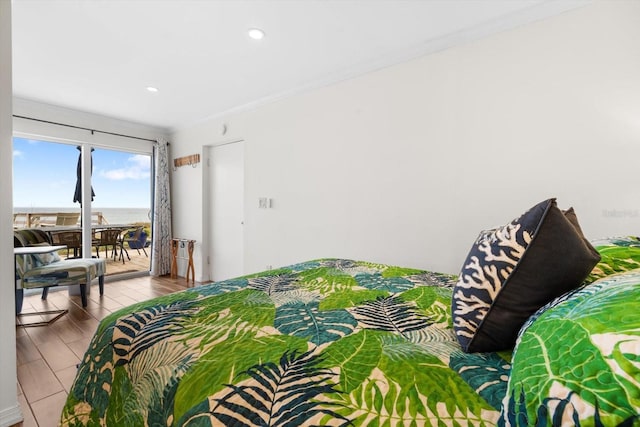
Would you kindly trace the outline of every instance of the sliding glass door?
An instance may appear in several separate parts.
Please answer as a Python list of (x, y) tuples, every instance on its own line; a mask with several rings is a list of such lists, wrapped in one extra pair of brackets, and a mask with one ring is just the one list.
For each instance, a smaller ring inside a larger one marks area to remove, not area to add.
[[(90, 180), (94, 195), (91, 205), (92, 256), (107, 256), (109, 260), (107, 275), (138, 271), (149, 272), (149, 247), (152, 237), (150, 233), (151, 203), (151, 182), (150, 175), (151, 155), (95, 147), (91, 152), (93, 169), (90, 173)], [(79, 146), (55, 142), (15, 137), (13, 141), (13, 184), (14, 228), (33, 227), (42, 227), (51, 233), (79, 229), (82, 225), (81, 212), (82, 192), (78, 191), (80, 177)], [(100, 245), (101, 230), (119, 229), (118, 241), (106, 247)]]
[[(147, 154), (138, 154), (121, 151), (96, 148), (93, 152), (93, 173), (91, 179), (95, 195), (92, 205), (92, 219), (106, 225), (101, 229), (118, 230), (100, 234), (98, 237), (118, 235), (120, 239), (119, 250), (114, 251), (116, 264), (113, 268), (121, 272), (150, 271), (151, 222), (151, 156)], [(106, 255), (111, 256), (109, 250), (112, 245), (108, 240), (103, 242), (107, 245), (99, 250), (106, 250)]]

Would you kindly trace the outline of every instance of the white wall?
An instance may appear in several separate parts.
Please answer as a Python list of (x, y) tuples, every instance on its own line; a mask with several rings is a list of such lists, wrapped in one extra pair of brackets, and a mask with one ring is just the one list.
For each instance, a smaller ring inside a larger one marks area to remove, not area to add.
[[(334, 85), (221, 119), (211, 120), (174, 132), (172, 149), (175, 157), (202, 151), (202, 145), (245, 139), (245, 265), (247, 273), (319, 257), (345, 257), (456, 273), (479, 230), (506, 223), (537, 202), (557, 196), (560, 208), (574, 206), (587, 237), (640, 233), (640, 191), (637, 171), (640, 147), (640, 1), (598, 1), (586, 7)], [(174, 234), (202, 241), (202, 169), (182, 168), (172, 174)], [(258, 209), (258, 197), (273, 197), (274, 209)], [(204, 278), (197, 245), (196, 279)], [(229, 127), (226, 135), (219, 134), (223, 120)]]
[[(11, 2), (0, 0), (0, 140), (0, 207), (0, 336), (3, 343), (15, 343), (15, 293), (13, 250), (12, 205), (6, 201), (12, 201), (12, 95), (11, 34)], [(22, 420), (22, 416), (17, 399), (17, 378), (15, 345), (0, 345), (0, 426), (7, 426), (12, 425)]]

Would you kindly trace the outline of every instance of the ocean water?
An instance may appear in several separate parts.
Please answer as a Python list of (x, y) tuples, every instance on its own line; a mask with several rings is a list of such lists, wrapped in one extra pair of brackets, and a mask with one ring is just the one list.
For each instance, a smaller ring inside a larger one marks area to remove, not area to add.
[[(101, 212), (108, 223), (113, 224), (127, 224), (139, 222), (151, 222), (150, 215), (151, 217), (150, 208), (110, 208), (92, 207), (92, 212)], [(15, 207), (12, 212), (17, 213), (80, 213), (80, 207), (70, 208), (32, 207), (27, 208)]]

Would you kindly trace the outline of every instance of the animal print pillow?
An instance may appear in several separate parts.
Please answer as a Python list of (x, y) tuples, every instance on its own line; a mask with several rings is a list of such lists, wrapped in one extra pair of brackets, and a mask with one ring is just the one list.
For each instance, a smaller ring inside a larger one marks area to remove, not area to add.
[(453, 325), (456, 336), (464, 351), (469, 352), (496, 351), (513, 348), (518, 331), (530, 315), (554, 298), (579, 286), (600, 258), (599, 254), (584, 237), (572, 209), (562, 212), (557, 206), (555, 198), (551, 198), (536, 205), (519, 217), (502, 227), (481, 232), (472, 247), (464, 264), (453, 293), (452, 306)]

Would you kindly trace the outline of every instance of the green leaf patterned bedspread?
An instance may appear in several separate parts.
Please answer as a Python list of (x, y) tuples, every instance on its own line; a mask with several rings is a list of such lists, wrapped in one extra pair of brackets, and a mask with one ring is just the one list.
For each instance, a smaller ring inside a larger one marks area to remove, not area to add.
[(101, 323), (80, 366), (62, 415), (62, 425), (155, 426), (277, 426), (324, 425), (382, 426), (495, 425), (508, 380), (510, 353), (463, 354), (452, 332), (450, 310), (453, 276), (371, 263), (338, 259), (322, 259), (250, 276), (210, 284), (131, 306), (107, 317)]

